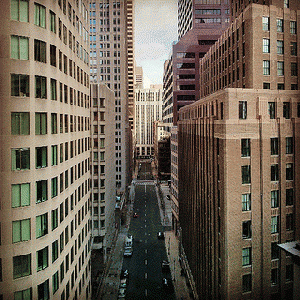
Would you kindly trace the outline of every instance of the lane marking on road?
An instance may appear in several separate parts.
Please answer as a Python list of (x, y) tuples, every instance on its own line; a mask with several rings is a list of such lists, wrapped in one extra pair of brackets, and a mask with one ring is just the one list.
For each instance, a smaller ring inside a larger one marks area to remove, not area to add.
[(145, 265), (149, 264), (148, 263), (147, 259), (145, 259)]
[(145, 273), (145, 279), (147, 279), (147, 273)]
[(143, 221), (146, 222), (146, 219)]
[(145, 240), (145, 243), (147, 243), (147, 240)]
[(147, 235), (146, 231), (145, 234), (146, 235)]
[(145, 249), (145, 253), (147, 254), (147, 249)]
[(145, 296), (147, 297), (148, 292), (146, 288), (145, 291)]
[(145, 225), (145, 229), (147, 227), (146, 223)]

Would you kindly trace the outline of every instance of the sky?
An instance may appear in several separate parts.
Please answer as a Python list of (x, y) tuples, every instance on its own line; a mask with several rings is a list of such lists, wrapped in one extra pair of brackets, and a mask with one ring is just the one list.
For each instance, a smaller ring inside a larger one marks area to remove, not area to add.
[(172, 47), (172, 42), (177, 41), (177, 0), (135, 0), (135, 53), (136, 65), (143, 67), (144, 81), (144, 87), (147, 88), (151, 84), (163, 84), (163, 66), (166, 59), (170, 58)]

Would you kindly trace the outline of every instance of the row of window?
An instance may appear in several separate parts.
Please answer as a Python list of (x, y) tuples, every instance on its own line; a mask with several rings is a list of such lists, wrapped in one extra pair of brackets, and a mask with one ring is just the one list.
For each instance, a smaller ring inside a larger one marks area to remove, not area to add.
[[(88, 117), (78, 116), (68, 115), (59, 114), (59, 132), (61, 133), (76, 132), (76, 128), (78, 132), (83, 131), (88, 131), (90, 127)], [(11, 112), (11, 135), (30, 135), (30, 112)], [(35, 112), (35, 135), (44, 135), (48, 133), (48, 125), (47, 119), (48, 114), (45, 112)], [(58, 134), (58, 113), (51, 113), (51, 134)], [(86, 147), (90, 148), (88, 144), (90, 140), (86, 141)], [(77, 120), (77, 127), (76, 124), (76, 118)]]
[[(263, 63), (263, 75), (271, 75), (270, 60), (264, 60)], [(277, 61), (277, 76), (284, 76), (285, 74), (284, 62), (282, 61)], [(291, 64), (290, 71), (290, 75), (293, 76), (298, 76), (298, 64), (293, 62)]]
[[(242, 292), (244, 293), (251, 292), (252, 290), (252, 274), (246, 274), (242, 276)], [(270, 282), (272, 286), (277, 285), (279, 282), (280, 273), (278, 268), (274, 268), (272, 269), (271, 270), (271, 275)], [(292, 281), (293, 279), (293, 266), (291, 263), (290, 265), (286, 265), (286, 271), (285, 269), (286, 278), (286, 282)], [(251, 249), (250, 251), (249, 248), (245, 248), (244, 250), (243, 248), (243, 254), (245, 257), (243, 256), (243, 262), (249, 260), (248, 253), (251, 253)], [(273, 298), (271, 296), (271, 299), (279, 299), (281, 297), (280, 296), (276, 294)], [(289, 295), (290, 294), (293, 295), (293, 294), (292, 290), (291, 292), (287, 291)]]
[[(247, 119), (247, 101), (239, 101), (239, 119)], [(283, 102), (282, 113), (283, 118), (288, 119), (290, 119), (292, 111), (291, 110), (291, 106), (290, 102)], [(270, 119), (274, 119), (277, 117), (276, 102), (268, 102), (268, 111), (270, 118)], [(299, 117), (300, 115), (300, 103), (298, 103), (297, 106), (297, 117)]]
[[(251, 206), (252, 202), (251, 197), (251, 193), (245, 193), (247, 194), (242, 194), (242, 211), (251, 211)], [(271, 208), (278, 208), (280, 204), (280, 195), (279, 190), (272, 190), (270, 193), (271, 204)], [(294, 190), (291, 188), (287, 189), (286, 190), (286, 200), (285, 204), (286, 206), (290, 206), (294, 205)]]
[[(87, 138), (78, 139), (77, 144), (76, 145), (76, 141), (72, 141), (59, 144), (60, 154), (58, 157), (58, 145), (51, 145), (51, 166), (58, 165), (58, 158), (59, 156), (59, 162), (67, 161), (68, 159), (80, 154), (90, 149), (90, 146), (87, 145)], [(15, 148), (11, 150), (11, 156), (12, 170), (30, 170), (30, 148)], [(48, 149), (47, 145), (42, 147), (36, 147), (35, 152), (35, 163), (36, 169), (48, 167)], [(86, 160), (86, 169), (88, 168)], [(70, 150), (68, 149), (70, 144)]]
[[(77, 105), (82, 107), (89, 108), (90, 106), (89, 99), (89, 95), (83, 93), (74, 89), (60, 82), (58, 84), (56, 79), (50, 78), (50, 100), (58, 100), (58, 95), (60, 102), (69, 103), (72, 105)], [(11, 96), (16, 97), (30, 97), (30, 76), (25, 74), (11, 74)], [(35, 75), (34, 78), (34, 85), (35, 83), (34, 92), (35, 98), (46, 99), (48, 98), (48, 83), (47, 77), (43, 76)], [(75, 100), (77, 95), (77, 101)], [(59, 96), (58, 93), (58, 88), (59, 90)], [(80, 72), (78, 68), (79, 74)]]
[[(241, 139), (241, 156), (244, 157), (250, 157), (251, 155), (251, 146), (250, 139)], [(279, 138), (271, 138), (270, 141), (270, 149), (271, 155), (278, 155), (279, 153)], [(288, 154), (293, 154), (294, 150), (294, 146), (293, 137), (286, 137), (285, 140), (285, 153)]]
[[(263, 38), (263, 53), (270, 53), (270, 39), (268, 38)], [(285, 51), (284, 50), (284, 41), (282, 40), (277, 40), (277, 54), (283, 55)], [(291, 42), (290, 45), (290, 55), (293, 56), (297, 56), (297, 42)]]
[[(263, 16), (262, 19), (262, 30), (265, 31), (270, 31), (270, 18), (265, 16)], [(284, 31), (284, 20), (282, 19), (276, 19), (276, 24), (277, 32), (279, 32), (283, 33)], [(297, 22), (295, 21), (290, 21), (290, 29), (289, 29), (291, 34), (296, 34), (297, 32)]]
[[(250, 165), (246, 165), (241, 167), (242, 177), (242, 184), (250, 184), (251, 182), (251, 167)], [(272, 164), (270, 169), (270, 173), (271, 181), (279, 181), (279, 165), (277, 164)], [(286, 180), (289, 181), (294, 180), (294, 175), (293, 164), (291, 163), (286, 163)]]

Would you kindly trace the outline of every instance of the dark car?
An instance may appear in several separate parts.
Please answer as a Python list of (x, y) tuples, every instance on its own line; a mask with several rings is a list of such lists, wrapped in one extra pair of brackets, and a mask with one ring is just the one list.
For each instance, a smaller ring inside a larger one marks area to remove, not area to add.
[(161, 265), (162, 269), (162, 272), (167, 273), (171, 272), (170, 271), (170, 265), (168, 261), (164, 260), (163, 260)]
[(158, 232), (157, 235), (158, 239), (164, 239), (164, 233), (162, 232)]
[(133, 218), (137, 218), (138, 216), (138, 214), (136, 213), (134, 213)]
[(128, 278), (129, 277), (129, 273), (128, 270), (122, 270), (121, 272), (120, 279)]

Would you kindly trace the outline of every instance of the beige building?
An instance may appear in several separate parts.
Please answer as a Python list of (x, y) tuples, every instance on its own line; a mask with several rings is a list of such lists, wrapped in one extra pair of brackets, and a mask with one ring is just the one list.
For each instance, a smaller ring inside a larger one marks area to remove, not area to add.
[(293, 299), (293, 273), (292, 258), (280, 252), (277, 244), (299, 239), (299, 204), (296, 200), (299, 192), (299, 178), (300, 165), (298, 160), (300, 148), (299, 142), (300, 128), (300, 92), (294, 91), (239, 89), (230, 88), (215, 93), (181, 109), (178, 133), (179, 155), (179, 190), (180, 224), (182, 231), (182, 244), (195, 282), (196, 290), (200, 299)]
[(1, 103), (0, 120), (1, 144), (0, 142), (1, 196), (0, 220), (1, 224), (0, 263), (0, 299), (91, 299), (90, 254), (90, 114), (88, 48), (88, 1), (61, 1), (39, 0), (35, 1), (3, 0), (0, 14), (2, 23), (0, 57), (0, 99)]
[(138, 66), (136, 66), (135, 69), (135, 88), (139, 89), (143, 89), (143, 71), (142, 67)]
[(154, 155), (154, 143), (153, 134), (154, 122), (162, 119), (162, 88), (151, 88), (149, 89), (136, 89), (135, 94), (135, 140), (136, 138), (135, 144), (136, 158), (142, 158), (149, 157)]
[(115, 115), (114, 104), (115, 100), (113, 91), (103, 84), (91, 84), (91, 100), (92, 104), (91, 108), (92, 142), (92, 153), (91, 157), (92, 167), (91, 171), (92, 177), (92, 233), (93, 239), (92, 248), (97, 249), (111, 247), (112, 239), (115, 231), (115, 213), (114, 213), (116, 201), (116, 189), (114, 184), (116, 172), (115, 166), (111, 163), (116, 157), (114, 131)]
[(133, 23), (134, 9), (132, 0), (113, 1), (113, 0), (96, 1), (90, 1), (90, 77), (91, 83), (104, 83), (114, 92), (115, 100), (115, 105), (114, 109), (116, 113), (115, 120), (115, 138), (116, 156), (114, 160), (116, 171), (116, 176), (114, 184), (118, 193), (123, 193), (131, 180), (131, 133), (134, 97), (134, 84), (133, 29)]

